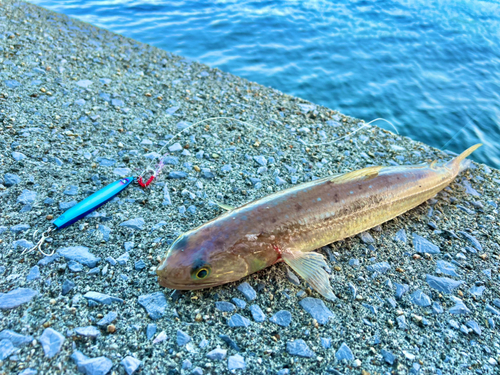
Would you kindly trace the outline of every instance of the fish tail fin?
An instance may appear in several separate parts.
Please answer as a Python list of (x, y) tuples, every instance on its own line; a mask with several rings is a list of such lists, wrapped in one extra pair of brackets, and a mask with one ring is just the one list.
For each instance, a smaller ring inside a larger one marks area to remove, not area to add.
[(456, 173), (460, 173), (466, 169), (470, 166), (471, 161), (466, 159), (473, 152), (477, 149), (483, 145), (479, 143), (469, 148), (453, 159), (446, 164), (447, 167), (453, 170), (458, 169)]

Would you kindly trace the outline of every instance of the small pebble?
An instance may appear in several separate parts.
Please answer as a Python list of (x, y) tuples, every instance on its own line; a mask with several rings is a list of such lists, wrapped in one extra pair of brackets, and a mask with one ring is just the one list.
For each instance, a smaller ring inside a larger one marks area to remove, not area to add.
[(345, 360), (350, 361), (354, 360), (354, 356), (350, 348), (344, 343), (342, 343), (340, 347), (335, 354), (336, 359), (340, 361), (341, 360)]
[(246, 327), (250, 326), (251, 322), (246, 318), (242, 316), (239, 314), (235, 314), (228, 319), (228, 325), (231, 327)]
[(38, 265), (36, 265), (31, 268), (29, 273), (27, 276), (27, 281), (32, 281), (36, 280), (40, 278), (40, 270)]
[(162, 317), (165, 313), (167, 305), (167, 301), (165, 296), (163, 292), (157, 292), (145, 295), (138, 296), (138, 303), (145, 308), (149, 315), (152, 319), (156, 320)]
[(235, 297), (236, 298), (232, 298), (232, 302), (240, 309), (244, 309), (246, 306), (246, 302), (240, 299)]
[(78, 327), (74, 329), (75, 333), (81, 336), (93, 338), (99, 337), (101, 334), (99, 329), (93, 326), (89, 326), (85, 327)]
[(274, 323), (283, 327), (288, 327), (290, 324), (292, 320), (292, 316), (290, 312), (286, 310), (283, 310), (279, 311), (270, 318), (269, 320)]
[(125, 372), (129, 375), (135, 374), (141, 365), (141, 361), (131, 356), (126, 356), (121, 362), (121, 363), (124, 368)]
[(247, 301), (253, 301), (256, 297), (256, 293), (254, 289), (246, 282), (245, 282), (241, 284), (236, 288), (246, 297)]
[(103, 327), (108, 325), (115, 321), (118, 315), (116, 312), (112, 311), (110, 311), (99, 321), (97, 323), (98, 326)]
[(327, 308), (323, 300), (310, 297), (302, 299), (299, 303), (304, 310), (310, 314), (312, 318), (316, 320), (318, 323), (323, 325), (327, 323), (329, 320), (334, 318), (335, 316), (331, 311), (331, 310)]
[(181, 330), (177, 330), (177, 345), (179, 346), (183, 346), (187, 344), (187, 343), (191, 341), (191, 337), (187, 334)]
[(241, 355), (237, 354), (236, 355), (228, 357), (228, 369), (229, 371), (241, 369), (245, 369), (246, 365), (244, 358)]
[(262, 310), (259, 306), (254, 304), (249, 307), (251, 313), (254, 320), (255, 321), (260, 323), (265, 321), (266, 319), (266, 317), (263, 311)]
[(59, 353), (65, 340), (64, 336), (58, 332), (51, 328), (46, 328), (40, 337), (39, 340), (42, 345), (44, 352), (46, 357), (51, 358), (55, 356), (55, 355)]
[(217, 348), (213, 350), (206, 354), (206, 357), (210, 359), (210, 360), (217, 361), (223, 360), (226, 356), (227, 352), (228, 351), (220, 348)]
[(34, 297), (38, 295), (38, 292), (32, 289), (28, 288), (18, 288), (10, 291), (6, 293), (0, 293), (0, 310), (13, 309), (23, 304), (30, 302)]
[(430, 275), (426, 275), (426, 280), (430, 287), (441, 292), (448, 294), (452, 293), (454, 289), (458, 288), (464, 281), (457, 281), (449, 278), (443, 277), (438, 277)]
[(214, 304), (216, 305), (216, 309), (223, 312), (232, 312), (236, 310), (236, 309), (235, 305), (229, 302), (222, 301), (218, 301)]
[(288, 341), (286, 345), (286, 351), (291, 355), (308, 358), (314, 357), (315, 353), (311, 350), (305, 341), (301, 339), (299, 339), (292, 341)]

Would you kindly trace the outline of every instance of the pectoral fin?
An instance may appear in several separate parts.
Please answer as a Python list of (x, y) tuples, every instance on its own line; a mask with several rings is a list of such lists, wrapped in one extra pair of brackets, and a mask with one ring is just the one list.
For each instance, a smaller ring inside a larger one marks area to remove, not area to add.
[(306, 252), (286, 250), (282, 252), (282, 259), (314, 289), (324, 297), (332, 301), (338, 299), (334, 294), (329, 281), (328, 275), (323, 267), (327, 266), (325, 261), (323, 255), (315, 252)]

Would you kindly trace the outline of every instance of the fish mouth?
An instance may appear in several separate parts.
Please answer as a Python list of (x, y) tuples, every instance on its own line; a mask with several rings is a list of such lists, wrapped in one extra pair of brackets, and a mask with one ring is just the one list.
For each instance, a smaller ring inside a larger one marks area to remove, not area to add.
[(221, 285), (220, 283), (216, 283), (196, 284), (176, 283), (171, 280), (164, 277), (159, 276), (158, 279), (159, 284), (164, 287), (171, 289), (180, 290), (194, 290), (205, 289), (215, 287)]

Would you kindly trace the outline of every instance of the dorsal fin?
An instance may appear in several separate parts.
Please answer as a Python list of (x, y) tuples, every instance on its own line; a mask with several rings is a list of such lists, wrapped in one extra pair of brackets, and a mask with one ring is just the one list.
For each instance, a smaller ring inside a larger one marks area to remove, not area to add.
[(373, 166), (354, 171), (345, 173), (338, 176), (334, 176), (330, 181), (334, 183), (343, 183), (355, 181), (360, 180), (365, 180), (373, 178), (377, 176), (380, 170), (385, 167), (379, 166)]
[(216, 204), (221, 208), (227, 211), (230, 211), (234, 209), (235, 207), (228, 205), (215, 201)]

